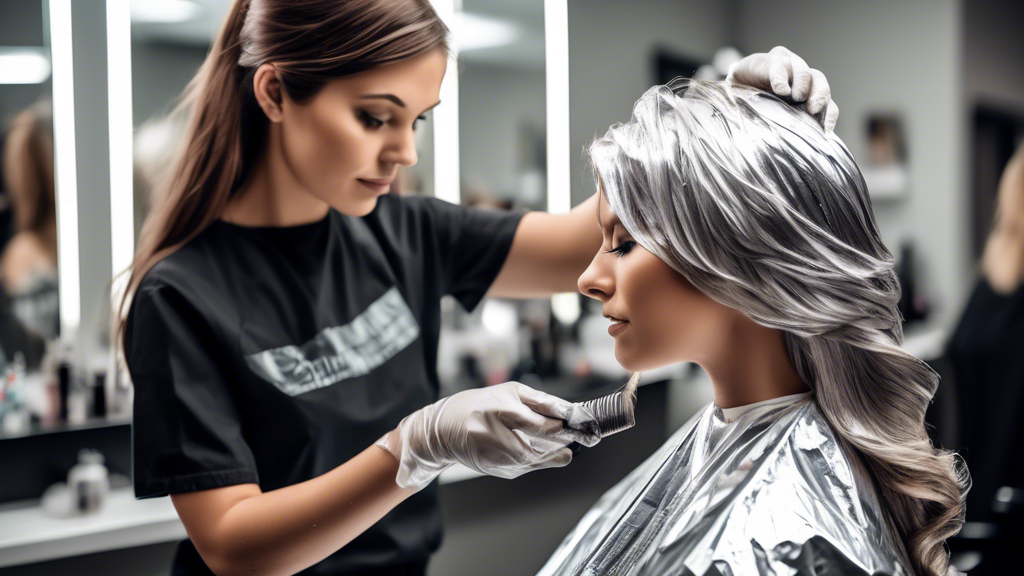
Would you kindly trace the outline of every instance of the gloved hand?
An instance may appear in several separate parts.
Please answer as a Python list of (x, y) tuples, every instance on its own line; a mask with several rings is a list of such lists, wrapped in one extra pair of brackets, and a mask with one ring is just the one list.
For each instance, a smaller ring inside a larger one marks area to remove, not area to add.
[(459, 463), (484, 474), (511, 479), (534, 470), (568, 465), (573, 454), (566, 446), (573, 441), (591, 447), (601, 439), (596, 429), (582, 430), (563, 427), (563, 420), (575, 419), (573, 404), (516, 382), (509, 382), (500, 385), (464, 391), (443, 399), (405, 417), (396, 429), (382, 437), (376, 444), (393, 454), (400, 462), (396, 482), (404, 488), (422, 488), (452, 464)]
[(796, 102), (806, 102), (806, 110), (819, 119), (826, 131), (833, 131), (838, 117), (838, 106), (832, 101), (829, 85), (823, 73), (816, 69), (811, 69), (802, 58), (783, 47), (777, 46), (767, 53), (754, 53), (730, 65), (726, 80), (770, 91), (781, 97), (787, 97)]

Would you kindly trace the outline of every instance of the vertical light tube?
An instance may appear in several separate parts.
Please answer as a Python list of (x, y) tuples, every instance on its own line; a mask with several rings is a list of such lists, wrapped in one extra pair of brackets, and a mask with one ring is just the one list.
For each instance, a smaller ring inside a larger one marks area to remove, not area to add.
[(56, 208), (58, 232), (58, 257), (59, 311), (62, 336), (70, 336), (78, 326), (81, 314), (80, 287), (76, 155), (72, 35), (72, 0), (49, 0), (49, 8), (53, 96)]
[(112, 275), (116, 277), (130, 266), (134, 252), (133, 151), (132, 89), (131, 82), (131, 43), (130, 0), (107, 0), (106, 5), (108, 99), (110, 178), (111, 263)]
[(567, 0), (544, 0), (546, 74), (547, 175), (547, 195), (548, 213), (568, 213), (571, 208), (570, 178), (569, 85), (568, 19)]
[[(547, 179), (547, 209), (549, 213), (558, 214), (568, 213), (571, 208), (570, 169), (569, 96), (568, 8), (567, 0), (544, 0), (546, 97)], [(578, 293), (562, 293), (552, 296), (552, 309), (557, 319), (564, 324), (570, 325), (581, 315)]]
[[(452, 38), (450, 49), (452, 54), (440, 90), (441, 104), (433, 110), (434, 156), (434, 197), (459, 205), (461, 199), (460, 181), (459, 132), (458, 47)], [(456, 0), (431, 0), (434, 9), (451, 31), (455, 28)]]

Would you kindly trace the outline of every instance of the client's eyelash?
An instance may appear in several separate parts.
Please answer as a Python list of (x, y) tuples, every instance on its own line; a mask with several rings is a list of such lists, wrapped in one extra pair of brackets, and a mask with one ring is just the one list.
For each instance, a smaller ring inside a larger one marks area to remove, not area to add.
[(384, 125), (384, 121), (364, 111), (360, 111), (358, 115), (360, 119), (368, 128), (375, 129), (379, 128)]
[(610, 250), (606, 251), (606, 253), (615, 253), (620, 257), (625, 254), (627, 254), (636, 243), (633, 241), (624, 241), (614, 248)]
[[(382, 127), (387, 122), (364, 111), (360, 111), (358, 115), (361, 121), (370, 129), (377, 129)], [(426, 115), (421, 115), (414, 120), (413, 125), (413, 130), (417, 130), (418, 123), (427, 120)]]

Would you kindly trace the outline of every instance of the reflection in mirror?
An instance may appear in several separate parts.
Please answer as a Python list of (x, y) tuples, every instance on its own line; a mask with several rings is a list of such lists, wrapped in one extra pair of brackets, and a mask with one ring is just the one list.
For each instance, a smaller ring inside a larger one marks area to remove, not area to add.
[(45, 341), (58, 335), (60, 326), (57, 278), (57, 228), (55, 197), (51, 66), (46, 4), (41, 0), (5, 0), (0, 8), (0, 139), (3, 145), (0, 160), (0, 306), (0, 369), (17, 358), (20, 365), (30, 369), (37, 367), (45, 349)]
[(182, 0), (171, 2), (163, 0), (131, 0), (131, 75), (134, 177), (133, 182), (133, 216), (136, 241), (150, 206), (154, 186), (167, 166), (184, 131), (185, 115), (171, 113), (187, 84), (200, 67), (231, 5), (231, 0), (212, 0), (200, 3)]
[(459, 90), (459, 138), (462, 200), (463, 204), (544, 210), (546, 206), (545, 40), (543, 0), (464, 0), (453, 24), (460, 57)]

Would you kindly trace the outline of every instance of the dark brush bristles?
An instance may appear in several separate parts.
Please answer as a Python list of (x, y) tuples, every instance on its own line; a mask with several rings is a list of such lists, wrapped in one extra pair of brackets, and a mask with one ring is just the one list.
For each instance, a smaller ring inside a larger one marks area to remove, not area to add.
[(635, 372), (623, 387), (611, 394), (582, 403), (596, 418), (602, 438), (627, 429), (635, 425), (635, 417), (634, 413), (636, 401), (636, 391), (640, 377), (640, 372)]

